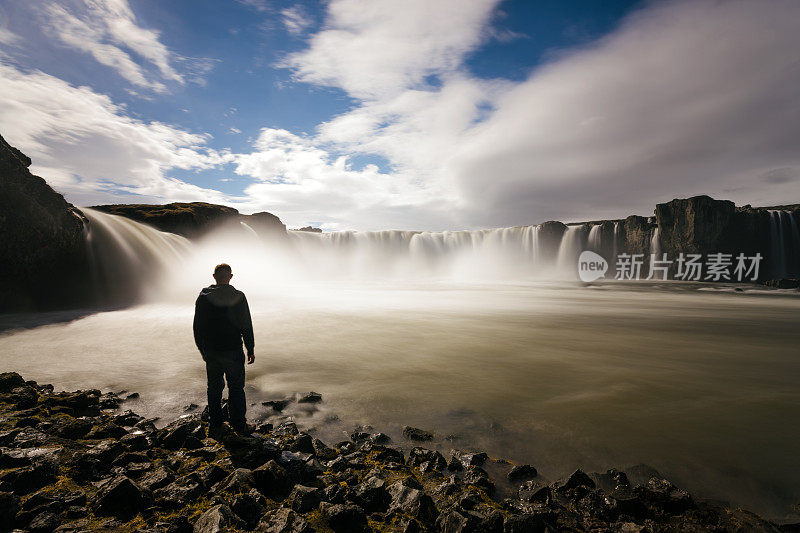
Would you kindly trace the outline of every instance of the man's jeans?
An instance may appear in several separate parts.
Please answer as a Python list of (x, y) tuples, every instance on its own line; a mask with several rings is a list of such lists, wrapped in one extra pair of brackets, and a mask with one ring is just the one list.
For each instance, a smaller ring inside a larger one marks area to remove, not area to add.
[(222, 392), (226, 381), (228, 386), (228, 404), (231, 425), (235, 428), (245, 426), (246, 403), (244, 389), (245, 377), (244, 352), (240, 349), (228, 351), (210, 351), (206, 353), (206, 362), (208, 385), (207, 389), (210, 425), (215, 426), (222, 424), (223, 420), (221, 405)]

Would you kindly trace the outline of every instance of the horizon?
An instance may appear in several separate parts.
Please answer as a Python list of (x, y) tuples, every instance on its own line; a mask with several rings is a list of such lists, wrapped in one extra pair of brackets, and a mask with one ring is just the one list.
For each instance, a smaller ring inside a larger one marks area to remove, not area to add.
[(651, 211), (657, 203), (704, 194), (740, 205), (780, 206), (795, 195), (800, 177), (800, 159), (793, 141), (800, 132), (800, 112), (791, 89), (800, 81), (792, 51), (797, 49), (800, 6), (794, 2), (637, 1), (555, 4), (486, 0), (471, 2), (373, 2), (367, 10), (356, 0), (333, 0), (326, 3), (243, 0), (220, 3), (68, 0), (18, 5), (0, 1), (0, 131), (10, 143), (34, 160), (31, 169), (74, 205), (143, 204), (202, 201), (237, 208), (242, 214), (265, 211), (278, 215), (287, 226), (360, 231), (398, 230), (435, 231), (525, 226), (549, 220), (614, 220)]

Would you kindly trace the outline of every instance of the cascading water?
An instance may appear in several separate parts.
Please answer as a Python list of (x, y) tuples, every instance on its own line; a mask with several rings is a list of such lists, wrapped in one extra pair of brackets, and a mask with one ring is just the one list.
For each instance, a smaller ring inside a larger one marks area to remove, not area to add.
[(775, 210), (769, 210), (771, 231), (770, 236), (771, 243), (772, 275), (776, 278), (783, 278), (787, 276), (786, 259), (786, 249), (784, 241), (783, 222), (783, 211)]
[(97, 301), (110, 304), (135, 301), (150, 291), (158, 291), (164, 274), (171, 271), (179, 270), (187, 258), (192, 246), (188, 240), (175, 234), (163, 232), (124, 217), (105, 213), (87, 208), (81, 208), (87, 220), (85, 235), (87, 249)]
[(792, 212), (785, 210), (770, 210), (770, 229), (771, 273), (774, 278), (800, 277), (800, 229)]
[(591, 227), (588, 238), (588, 245), (589, 249), (595, 252), (599, 253), (602, 251), (601, 232), (602, 227), (600, 224), (596, 224)]
[(585, 225), (574, 225), (568, 227), (562, 238), (558, 251), (557, 262), (557, 275), (564, 277), (574, 277), (577, 271), (577, 264), (578, 256), (584, 248), (586, 241), (586, 229)]

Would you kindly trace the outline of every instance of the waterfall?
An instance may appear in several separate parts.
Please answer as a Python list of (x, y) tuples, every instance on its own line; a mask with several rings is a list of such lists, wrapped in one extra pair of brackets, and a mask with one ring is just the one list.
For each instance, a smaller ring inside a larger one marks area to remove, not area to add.
[(600, 254), (601, 250), (601, 224), (596, 224), (591, 227), (588, 238), (588, 245), (589, 249)]
[(569, 226), (563, 236), (559, 247), (557, 259), (557, 275), (562, 276), (573, 277), (577, 271), (577, 259), (583, 248), (585, 243), (585, 225)]
[(159, 231), (149, 226), (121, 216), (113, 215), (87, 208), (81, 208), (87, 220), (84, 232), (94, 289), (99, 302), (111, 304), (137, 300), (149, 291), (157, 291), (165, 279), (164, 275), (179, 268), (188, 256), (192, 246), (188, 240), (178, 235)]
[(774, 278), (782, 278), (786, 277), (786, 251), (783, 236), (783, 211), (775, 210), (770, 210), (770, 232), (771, 250), (772, 274)]
[(659, 236), (659, 228), (655, 227), (652, 232), (650, 243), (650, 253), (655, 255), (657, 259), (661, 259), (661, 248)]

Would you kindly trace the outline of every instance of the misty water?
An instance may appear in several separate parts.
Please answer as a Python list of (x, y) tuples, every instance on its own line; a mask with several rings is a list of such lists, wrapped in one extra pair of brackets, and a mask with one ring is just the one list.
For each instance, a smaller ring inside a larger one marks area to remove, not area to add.
[[(39, 318), (48, 324), (31, 327), (31, 317), (4, 317), (6, 327), (15, 320), (27, 327), (0, 333), (3, 368), (61, 389), (95, 388), (136, 391), (142, 397), (125, 405), (146, 416), (176, 417), (189, 402), (204, 405), (205, 369), (192, 340), (193, 301), (200, 287), (210, 283), (213, 264), (226, 259), (234, 268), (233, 284), (249, 296), (256, 337), (256, 364), (247, 367), (249, 415), (252, 421), (269, 415), (259, 402), (309, 390), (320, 392), (325, 400), (318, 408), (294, 404), (286, 413), (329, 444), (342, 440), (358, 424), (368, 424), (402, 442), (402, 425), (418, 426), (436, 433), (435, 447), (486, 450), (490, 455), (535, 465), (546, 478), (557, 478), (579, 467), (591, 472), (645, 463), (699, 497), (722, 499), (781, 520), (795, 515), (800, 497), (800, 461), (796, 444), (800, 435), (798, 293), (752, 289), (737, 292), (730, 286), (660, 282), (583, 284), (520, 275), (520, 259), (489, 248), (436, 265), (419, 265), (413, 257), (399, 267), (395, 255), (351, 246), (334, 254), (315, 251), (322, 241), (341, 237), (301, 235), (291, 255), (253, 239), (221, 237), (192, 246), (180, 240), (153, 245), (162, 262), (140, 273), (149, 288), (142, 304), (126, 309), (90, 313), (61, 323), (57, 312)], [(492, 280), (484, 274), (503, 271)]]

